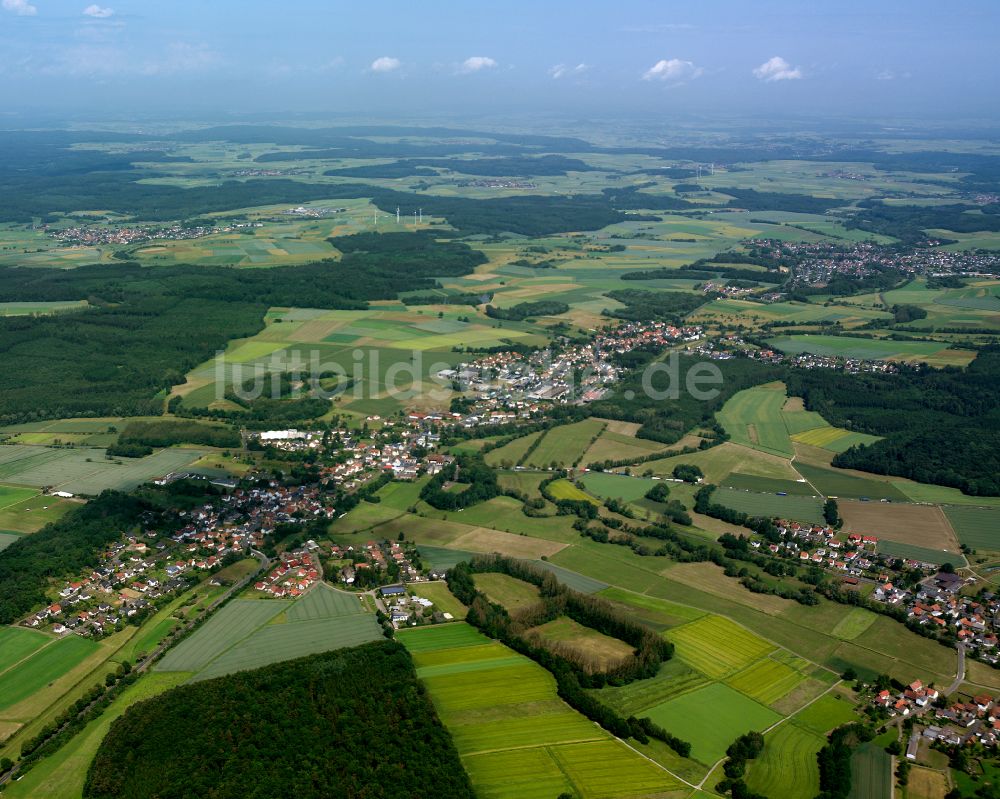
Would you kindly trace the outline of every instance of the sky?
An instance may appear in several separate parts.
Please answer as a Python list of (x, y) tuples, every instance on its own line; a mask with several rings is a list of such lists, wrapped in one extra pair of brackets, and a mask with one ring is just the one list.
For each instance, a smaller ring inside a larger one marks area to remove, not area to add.
[(638, 1), (550, 0), (491, 2), (440, 0), (368, 3), (309, 0), (100, 0), (0, 0), (0, 120), (33, 111), (94, 117), (162, 114), (245, 115), (285, 112), (409, 118), (448, 114), (613, 116), (710, 115), (887, 117), (993, 119), (1000, 115), (1000, 60), (994, 56), (1000, 37), (1000, 0), (739, 0)]

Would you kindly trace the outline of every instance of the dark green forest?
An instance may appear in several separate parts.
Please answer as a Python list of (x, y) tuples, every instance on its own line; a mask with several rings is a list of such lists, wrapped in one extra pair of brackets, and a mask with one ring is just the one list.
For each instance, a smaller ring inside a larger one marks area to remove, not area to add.
[(437, 717), (404, 646), (388, 641), (313, 656), (180, 687), (135, 705), (113, 723), (89, 769), (83, 795), (89, 799), (268, 799), (285, 796), (300, 799), (379, 799), (404, 796), (420, 799), (473, 799), (474, 794), (450, 736)]

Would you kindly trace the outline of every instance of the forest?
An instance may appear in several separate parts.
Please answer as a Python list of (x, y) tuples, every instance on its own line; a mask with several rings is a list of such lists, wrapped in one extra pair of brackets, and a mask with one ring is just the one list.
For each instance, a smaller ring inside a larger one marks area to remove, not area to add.
[(623, 308), (604, 311), (607, 316), (632, 321), (667, 321), (677, 325), (682, 324), (684, 316), (712, 299), (710, 295), (673, 291), (650, 291), (639, 289), (621, 289), (607, 292), (605, 296), (626, 306)]
[(519, 303), (507, 308), (498, 308), (492, 305), (486, 305), (485, 312), (487, 316), (494, 319), (521, 321), (531, 317), (546, 316), (553, 316), (565, 313), (569, 310), (569, 305), (562, 301), (540, 301)]
[(405, 648), (396, 642), (388, 641), (313, 656), (179, 687), (132, 707), (112, 724), (89, 769), (84, 789), (85, 799), (272, 799), (279, 796), (323, 796), (347, 799), (380, 799), (404, 795), (416, 799), (473, 799), (474, 794), (450, 736), (439, 720)]
[(557, 155), (495, 158), (412, 159), (384, 164), (330, 170), (323, 173), (328, 176), (368, 178), (394, 178), (437, 174), (436, 169), (443, 169), (468, 175), (495, 177), (563, 176), (568, 171), (590, 171), (594, 169), (581, 160)]

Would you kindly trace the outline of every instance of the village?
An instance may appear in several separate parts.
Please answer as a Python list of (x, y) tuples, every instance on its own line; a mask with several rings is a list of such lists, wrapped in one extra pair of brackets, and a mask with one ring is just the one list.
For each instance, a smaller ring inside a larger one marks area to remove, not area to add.
[(506, 423), (518, 418), (531, 418), (541, 411), (540, 402), (560, 404), (585, 404), (603, 398), (613, 384), (619, 381), (627, 370), (615, 357), (642, 348), (665, 348), (682, 343), (698, 341), (704, 334), (700, 326), (679, 327), (663, 322), (628, 322), (611, 330), (599, 331), (588, 344), (565, 344), (528, 354), (512, 351), (492, 354), (438, 373), (439, 379), (451, 381), (456, 390), (473, 392), (477, 397), (461, 421), (464, 428), (486, 423)]

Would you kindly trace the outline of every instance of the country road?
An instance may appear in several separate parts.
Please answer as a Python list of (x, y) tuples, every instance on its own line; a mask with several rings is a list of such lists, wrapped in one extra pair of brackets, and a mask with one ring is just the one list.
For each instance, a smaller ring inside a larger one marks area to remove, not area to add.
[(958, 662), (956, 678), (948, 688), (946, 694), (950, 695), (956, 691), (965, 679), (965, 647), (964, 643), (959, 642), (956, 646), (958, 654)]

